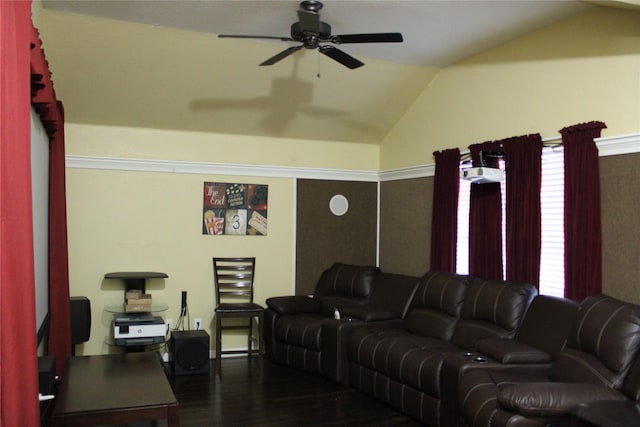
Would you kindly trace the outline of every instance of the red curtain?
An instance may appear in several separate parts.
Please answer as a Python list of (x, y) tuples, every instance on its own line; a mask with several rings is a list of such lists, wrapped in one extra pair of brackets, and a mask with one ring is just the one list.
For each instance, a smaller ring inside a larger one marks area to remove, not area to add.
[(456, 253), (458, 206), (460, 152), (458, 148), (434, 152), (435, 162), (434, 192), (433, 197), (431, 243), (431, 269), (440, 271), (455, 272), (456, 268)]
[(502, 141), (502, 149), (505, 154), (506, 170), (506, 274), (507, 280), (528, 282), (538, 287), (540, 272), (541, 234), (541, 214), (540, 203), (542, 139), (539, 134), (528, 135), (510, 138)]
[[(489, 183), (485, 184), (472, 184), (470, 198), (469, 249), (469, 273), (475, 276), (490, 279), (502, 279), (502, 253), (501, 224), (502, 220), (501, 199), (501, 189), (499, 183)], [(487, 142), (480, 144), (476, 144), (469, 147), (474, 166), (480, 166), (480, 152), (500, 151), (500, 144), (495, 142)], [(484, 156), (483, 159), (487, 166), (497, 166), (497, 158)]]
[(565, 187), (565, 205), (564, 210), (565, 232), (565, 297), (580, 301), (587, 296), (601, 293), (602, 285), (602, 258), (601, 249), (602, 245), (601, 224), (599, 164), (598, 151), (594, 139), (600, 137), (601, 130), (607, 126), (601, 122), (596, 121), (563, 128), (560, 132), (564, 147)]
[(35, 334), (35, 305), (32, 212), (31, 186), (30, 119), (30, 88), (29, 73), (30, 59), (31, 1), (0, 1), (0, 107), (0, 300), (0, 427), (19, 427), (40, 425), (38, 395), (37, 352)]
[(66, 208), (64, 113), (62, 104), (57, 100), (49, 69), (37, 30), (32, 27), (31, 75), (32, 87), (32, 102), (50, 138), (49, 205), (49, 281), (50, 317), (48, 347), (48, 354), (56, 357), (56, 373), (62, 375), (66, 360), (71, 354), (70, 310)]

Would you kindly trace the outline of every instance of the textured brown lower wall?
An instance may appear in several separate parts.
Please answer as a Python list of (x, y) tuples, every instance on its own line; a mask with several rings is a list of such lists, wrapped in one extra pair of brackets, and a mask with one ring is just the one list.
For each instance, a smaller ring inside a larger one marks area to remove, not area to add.
[[(322, 270), (337, 261), (365, 264), (375, 264), (376, 204), (376, 184), (370, 183), (331, 181), (298, 180), (298, 189), (296, 294), (310, 294)], [(603, 293), (623, 300), (640, 304), (640, 179), (637, 172), (640, 161), (640, 154), (600, 157), (602, 207), (603, 257)], [(429, 269), (433, 185), (433, 177), (380, 182), (380, 242), (379, 265), (382, 270), (420, 276)], [(345, 194), (351, 201), (350, 213), (342, 217), (335, 217), (328, 211), (328, 201), (333, 194)]]
[[(308, 180), (297, 180), (296, 269), (296, 294), (312, 294), (323, 270), (329, 268), (334, 262), (339, 262), (363, 265), (376, 265), (377, 209), (377, 183), (367, 182)], [(329, 209), (329, 202), (332, 196), (338, 194), (345, 195), (349, 202), (348, 212), (342, 216), (334, 216)]]
[(422, 276), (429, 269), (430, 261), (431, 220), (432, 210), (433, 188), (433, 177), (381, 182), (380, 197), (381, 201), (380, 224), (380, 268), (384, 271)]
[(602, 157), (600, 163), (603, 248), (603, 293), (629, 302), (640, 303), (640, 179), (638, 175), (638, 166), (640, 162), (640, 154), (621, 155)]

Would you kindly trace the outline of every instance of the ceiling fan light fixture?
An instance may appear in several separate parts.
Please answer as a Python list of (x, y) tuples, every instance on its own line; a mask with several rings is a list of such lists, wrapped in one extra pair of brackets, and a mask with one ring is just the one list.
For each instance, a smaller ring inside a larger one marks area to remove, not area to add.
[(258, 36), (242, 35), (219, 35), (219, 37), (236, 38), (277, 39), (283, 41), (296, 41), (303, 44), (288, 48), (259, 64), (261, 66), (274, 64), (303, 48), (310, 49), (317, 49), (323, 54), (350, 69), (355, 69), (365, 64), (334, 46), (321, 45), (321, 43), (343, 44), (358, 43), (378, 43), (403, 42), (402, 33), (375, 33), (332, 35), (330, 25), (320, 20), (319, 11), (323, 8), (323, 4), (316, 0), (306, 0), (301, 2), (298, 12), (299, 20), (291, 25), (290, 31), (291, 37)]

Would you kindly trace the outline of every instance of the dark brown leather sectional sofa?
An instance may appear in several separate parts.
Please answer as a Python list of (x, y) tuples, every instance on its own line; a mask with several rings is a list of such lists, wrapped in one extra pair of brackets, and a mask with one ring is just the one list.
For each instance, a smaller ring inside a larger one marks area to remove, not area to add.
[[(640, 362), (635, 363), (640, 349), (640, 307), (603, 296), (591, 297), (580, 303), (565, 299), (537, 295), (537, 290), (531, 284), (474, 278), (450, 273), (430, 271), (420, 278), (382, 272), (377, 267), (336, 264), (322, 274), (313, 296), (288, 296), (268, 299), (265, 317), (265, 343), (267, 356), (284, 365), (320, 374), (334, 381), (354, 387), (387, 403), (402, 412), (432, 427), (479, 426), (526, 426), (567, 425), (576, 404), (611, 399), (638, 399), (640, 392)], [(341, 313), (341, 319), (334, 319), (335, 308)]]

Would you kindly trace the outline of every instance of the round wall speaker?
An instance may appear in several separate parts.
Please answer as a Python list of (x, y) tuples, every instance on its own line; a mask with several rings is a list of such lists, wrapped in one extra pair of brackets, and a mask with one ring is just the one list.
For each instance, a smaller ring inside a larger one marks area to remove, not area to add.
[(210, 342), (209, 335), (203, 330), (195, 331), (173, 331), (172, 334), (170, 350), (173, 356), (174, 375), (188, 375), (208, 373), (210, 367), (209, 346)]

